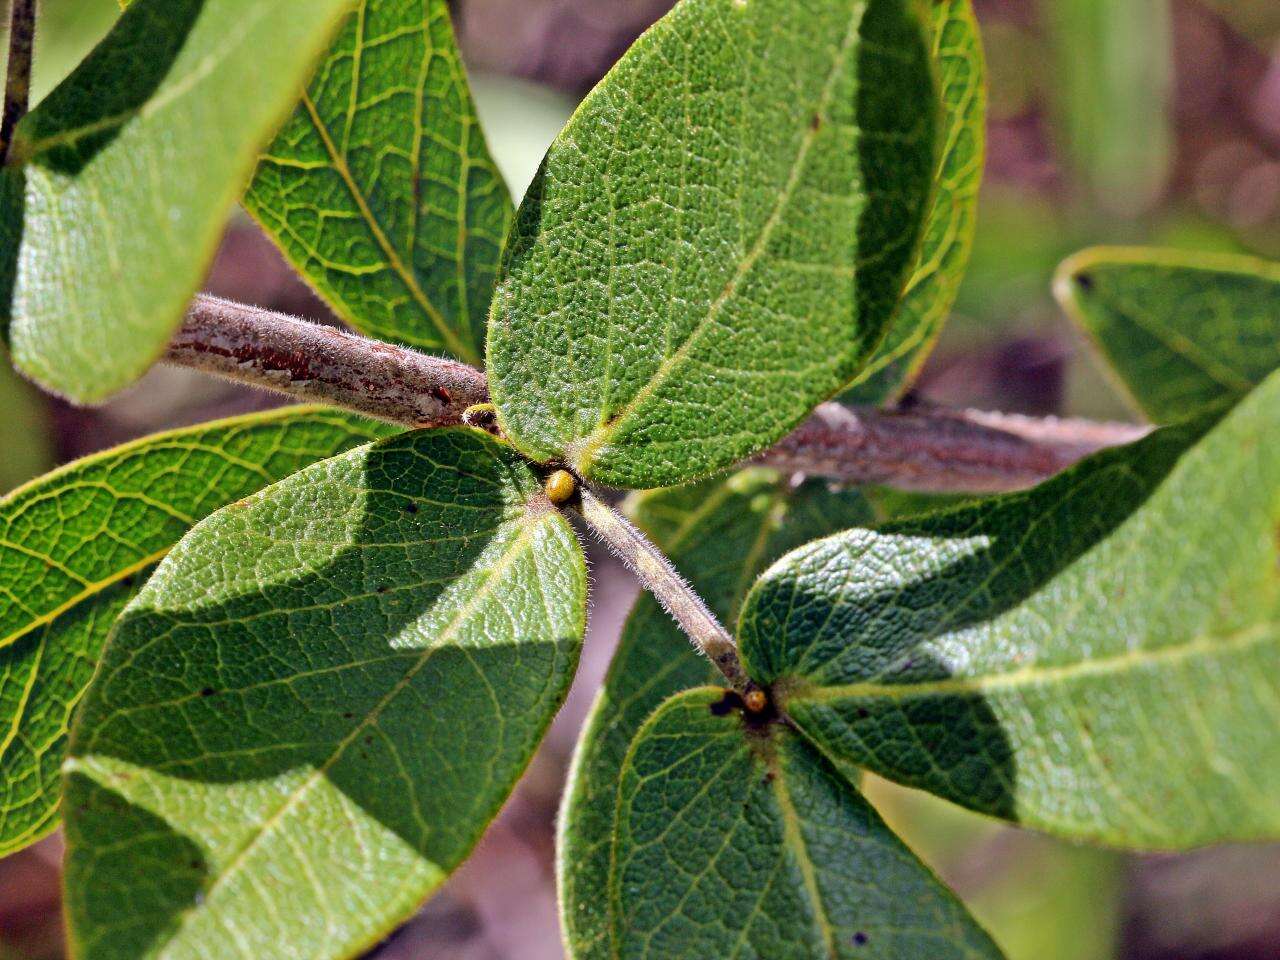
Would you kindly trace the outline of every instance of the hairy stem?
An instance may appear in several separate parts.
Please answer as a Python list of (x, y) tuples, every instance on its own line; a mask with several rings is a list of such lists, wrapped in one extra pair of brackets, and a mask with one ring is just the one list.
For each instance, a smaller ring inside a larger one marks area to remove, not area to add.
[(7, 73), (2, 115), (0, 113), (0, 165), (6, 161), (17, 124), (28, 111), (36, 18), (36, 0), (11, 0)]
[(414, 427), (438, 427), (460, 423), (467, 408), (488, 401), (485, 375), (472, 367), (264, 310), (202, 295), (195, 301), (164, 359), (169, 363), (192, 368), (301, 399), (337, 405), (379, 419)]
[(701, 598), (676, 571), (667, 557), (617, 511), (583, 484), (576, 505), (587, 524), (655, 597), (691, 640), (696, 648), (713, 662), (734, 689), (742, 694), (751, 685), (742, 667), (735, 642)]
[[(1132, 442), (1148, 432), (1143, 426), (928, 408), (889, 411), (824, 404), (796, 431), (754, 461), (779, 469), (827, 477), (853, 484), (881, 484), (907, 490), (938, 493), (990, 493), (1023, 489), (1044, 480), (1100, 448)], [(209, 297), (199, 297), (165, 358), (169, 363), (194, 368), (303, 399), (330, 404), (408, 426), (442, 426), (459, 423), (465, 409), (488, 401), (485, 375), (472, 367), (259, 309)]]
[(798, 429), (755, 461), (772, 467), (830, 477), (854, 484), (879, 484), (912, 491), (935, 493), (988, 493), (1012, 491), (1035, 485), (1097, 450), (1134, 441), (1149, 431), (1142, 426), (940, 409), (888, 411), (824, 404)]

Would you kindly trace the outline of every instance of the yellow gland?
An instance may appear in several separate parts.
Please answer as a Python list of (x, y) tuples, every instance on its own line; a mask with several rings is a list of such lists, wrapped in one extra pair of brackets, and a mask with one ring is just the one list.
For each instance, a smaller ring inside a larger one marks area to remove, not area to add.
[(763, 691), (757, 689), (751, 690), (744, 695), (744, 702), (747, 710), (752, 713), (759, 713), (765, 710), (768, 704), (768, 699), (766, 695)]
[(566, 503), (573, 497), (577, 490), (577, 482), (573, 475), (565, 470), (557, 470), (547, 477), (544, 486), (545, 493), (552, 503), (558, 506)]

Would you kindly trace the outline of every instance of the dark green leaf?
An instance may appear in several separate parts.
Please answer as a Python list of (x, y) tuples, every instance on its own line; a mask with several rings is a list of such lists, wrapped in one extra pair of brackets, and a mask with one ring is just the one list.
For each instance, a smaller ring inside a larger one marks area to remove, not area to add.
[(767, 573), (748, 598), (741, 620), (744, 658), (754, 679), (771, 686), (788, 717), (829, 755), (988, 813), (1066, 836), (1142, 848), (1177, 848), (1226, 840), (1280, 837), (1280, 687), (1280, 444), (1280, 378), (1277, 373), (1228, 414), (1221, 408), (1125, 448), (1105, 452), (1034, 490), (869, 531), (851, 531), (799, 550)]
[(85, 960), (196, 957), (303, 957), (313, 960), (356, 957), (409, 915), (466, 855), (528, 762), (571, 680), (585, 624), (585, 568), (575, 537), (529, 470), (506, 447), (479, 431), (456, 429), (410, 433), (316, 465), (205, 521), (176, 548), (122, 618), (73, 730), (66, 780), (68, 912), (77, 956)]
[(1135, 405), (1155, 422), (1173, 422), (1212, 402), (1244, 395), (1280, 365), (1280, 264), (1244, 257), (1137, 248), (1099, 248), (1079, 253), (1062, 264), (1054, 289), (1062, 306), (1091, 337)]
[[(617, 787), (626, 752), (641, 724), (669, 695), (717, 681), (719, 673), (691, 647), (690, 642), (652, 597), (644, 594), (630, 615), (607, 677), (582, 733), (565, 797), (558, 856), (560, 897), (565, 935), (575, 960), (608, 960), (610, 954), (608, 903), (601, 893), (607, 886)], [(794, 547), (837, 530), (868, 522), (871, 514), (860, 494), (831, 492), (821, 483), (808, 483), (795, 491), (770, 471), (748, 470), (728, 479), (640, 495), (633, 504), (634, 516), (720, 618), (731, 625), (751, 583), (765, 567)]]
[(941, 332), (960, 287), (972, 245), (985, 158), (986, 80), (982, 45), (970, 0), (943, 0), (932, 5), (933, 53), (938, 71), (944, 123), (935, 196), (912, 277), (886, 337), (846, 398), (849, 402), (878, 404), (901, 393), (915, 378)]
[(244, 187), (258, 150), (296, 98), (297, 87), (328, 40), (350, 0), (312, 0), (301, 6), (293, 0), (136, 0), (101, 45), (18, 126), (12, 155), (22, 166), (5, 170), (0, 301), (15, 364), (46, 387), (80, 402), (98, 401), (128, 385), (152, 364), (168, 342), (210, 262), (228, 212)]
[(486, 323), (500, 252), (511, 220), (512, 202), (485, 144), (455, 41), (446, 0), (362, 0), (346, 23), (295, 113), (263, 157), (245, 203), (295, 264), (349, 324), (374, 337), (451, 354), (474, 365), (482, 362)]
[(808, 960), (997, 958), (1000, 952), (949, 891), (900, 842), (847, 779), (796, 733), (779, 723), (760, 731), (747, 728), (738, 714), (719, 715), (725, 692), (711, 688), (691, 691), (669, 700), (641, 729), (627, 757), (619, 789), (616, 842), (609, 894), (615, 905), (616, 956), (623, 959), (702, 960), (709, 957)]
[(588, 478), (623, 487), (653, 488), (709, 475), (771, 444), (861, 371), (888, 327), (914, 256), (933, 180), (936, 101), (926, 31), (909, 0), (686, 0), (641, 38), (584, 103), (554, 145), (517, 216), (489, 331), (491, 387), (507, 434), (522, 451), (539, 461), (563, 458)]
[(7, 731), (0, 743), (0, 856), (40, 839), (57, 825), (59, 776), (71, 714), (89, 682), (112, 623), (157, 562), (196, 522), (214, 511), (308, 465), (388, 433), (392, 430), (348, 415), (312, 408), (290, 408), (161, 434), (81, 460), (31, 483), (0, 501), (0, 727)]

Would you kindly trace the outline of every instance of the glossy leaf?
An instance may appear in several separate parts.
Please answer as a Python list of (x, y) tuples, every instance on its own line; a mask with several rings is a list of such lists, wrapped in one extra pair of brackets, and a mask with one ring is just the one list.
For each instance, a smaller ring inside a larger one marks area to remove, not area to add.
[(374, 337), (452, 355), (476, 365), (482, 362), (486, 323), (501, 249), (511, 220), (512, 206), (506, 187), (491, 158), (479, 125), (445, 0), (362, 0), (346, 22), (291, 119), (265, 152), (245, 202), (301, 272), (351, 325)]
[(653, 488), (707, 476), (774, 442), (862, 370), (889, 323), (914, 256), (933, 181), (936, 102), (925, 29), (909, 0), (685, 0), (638, 41), (582, 105), (551, 149), (517, 216), (489, 329), (490, 383), (506, 433), (521, 450), (537, 460), (565, 459), (587, 478), (622, 487)]
[(59, 776), (72, 712), (88, 685), (112, 623), (159, 560), (196, 522), (214, 511), (308, 465), (392, 432), (390, 428), (339, 413), (312, 408), (292, 408), (159, 434), (79, 461), (26, 485), (0, 501), (0, 728), (5, 731), (0, 747), (0, 856), (15, 851), (53, 830), (58, 821)]
[(1182, 426), (1166, 428), (1129, 447), (1104, 452), (1034, 490), (868, 532), (851, 530), (793, 553), (764, 576), (747, 600), (740, 627), (745, 660), (757, 682), (771, 684), (784, 712), (827, 754), (981, 811), (1065, 836), (1139, 848), (1178, 848), (1227, 840), (1280, 837), (1280, 694), (1275, 681), (1280, 675), (1280, 448), (1272, 441), (1280, 425), (1280, 373), (1229, 413), (1218, 409)]
[(936, 190), (913, 273), (887, 334), (855, 386), (844, 397), (850, 402), (875, 404), (898, 396), (913, 382), (940, 335), (956, 297), (968, 263), (976, 225), (979, 189), (985, 163), (986, 77), (982, 43), (970, 0), (945, 0), (931, 6), (933, 55), (937, 66), (944, 126), (940, 146)]
[(74, 728), (66, 776), (68, 909), (75, 951), (84, 960), (204, 957), (213, 943), (220, 958), (356, 957), (408, 916), (467, 854), (531, 758), (572, 677), (585, 625), (585, 567), (573, 533), (528, 469), (502, 445), (479, 431), (454, 429), (410, 433), (316, 465), (203, 522), (176, 548), (122, 618)]
[(954, 897), (894, 835), (848, 780), (796, 733), (779, 723), (754, 731), (736, 713), (723, 714), (724, 691), (704, 687), (669, 700), (641, 729), (628, 755), (618, 792), (617, 835), (609, 894), (615, 905), (616, 957), (667, 960), (766, 957), (776, 960), (852, 960), (856, 958), (996, 958), (1000, 952)]
[(1123, 389), (1140, 410), (1156, 422), (1173, 422), (1214, 401), (1244, 395), (1280, 365), (1280, 264), (1247, 257), (1133, 248), (1099, 248), (1079, 253), (1062, 264), (1054, 289), (1062, 306), (1093, 340)]
[(136, 0), (94, 52), (18, 126), (12, 156), (22, 166), (5, 171), (0, 303), (15, 364), (45, 387), (80, 402), (99, 401), (131, 383), (155, 361), (171, 337), (212, 258), (227, 215), (249, 175), (258, 150), (296, 98), (296, 90), (326, 43), (350, 0), (311, 0), (302, 7), (292, 0)]
[[(563, 928), (574, 960), (610, 960), (608, 899), (600, 894), (607, 887), (618, 783), (627, 749), (644, 720), (669, 696), (697, 686), (718, 682), (719, 675), (650, 595), (643, 595), (629, 616), (605, 682), (580, 737), (560, 820), (558, 868)], [(824, 484), (811, 481), (797, 490), (768, 470), (747, 470), (728, 479), (637, 495), (631, 509), (638, 522), (724, 622), (731, 625), (751, 583), (764, 568), (792, 548), (835, 531), (870, 521), (870, 511), (859, 493), (829, 491)]]

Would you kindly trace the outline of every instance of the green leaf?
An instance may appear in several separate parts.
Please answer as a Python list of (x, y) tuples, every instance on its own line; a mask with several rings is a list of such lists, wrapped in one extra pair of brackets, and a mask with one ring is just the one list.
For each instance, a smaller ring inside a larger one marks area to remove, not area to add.
[(960, 288), (973, 243), (980, 187), (985, 163), (986, 75), (981, 39), (970, 0), (943, 0), (932, 7), (933, 55), (937, 66), (944, 125), (938, 167), (936, 190), (913, 273), (887, 335), (854, 387), (844, 397), (848, 402), (877, 404), (901, 394), (915, 379), (938, 339)]
[(615, 905), (616, 957), (666, 960), (749, 957), (789, 960), (875, 958), (996, 958), (1000, 952), (950, 892), (902, 844), (848, 780), (797, 734), (781, 724), (753, 730), (736, 714), (723, 714), (726, 692), (712, 688), (691, 691), (668, 701), (643, 727), (628, 754), (618, 794), (618, 829), (609, 894)]
[(1280, 264), (1248, 257), (1134, 248), (1098, 248), (1078, 253), (1060, 266), (1054, 290), (1063, 308), (1093, 340), (1136, 407), (1156, 422), (1172, 422), (1213, 401), (1242, 396), (1280, 366)]
[(68, 907), (75, 954), (85, 960), (201, 957), (215, 944), (218, 957), (344, 959), (359, 955), (410, 914), (466, 855), (524, 769), (571, 681), (585, 625), (586, 573), (575, 535), (519, 459), (493, 437), (464, 428), (409, 433), (316, 465), (203, 522), (176, 548), (122, 618), (73, 731), (66, 781)]
[(564, 459), (587, 478), (622, 487), (653, 488), (712, 474), (771, 444), (860, 372), (887, 328), (914, 256), (933, 181), (936, 101), (926, 35), (910, 0), (685, 0), (641, 38), (586, 100), (552, 147), (517, 216), (489, 329), (490, 383), (506, 433), (521, 450), (536, 460)]
[[(600, 894), (607, 886), (618, 782), (626, 752), (641, 724), (669, 695), (718, 681), (719, 672), (693, 649), (688, 639), (651, 596), (642, 595), (628, 619), (605, 682), (581, 735), (565, 796), (558, 848), (560, 899), (565, 936), (575, 960), (610, 960), (608, 900)], [(867, 503), (855, 492), (830, 492), (823, 483), (809, 482), (797, 490), (768, 470), (747, 470), (727, 479), (636, 496), (632, 514), (722, 620), (731, 625), (751, 583), (764, 568), (792, 548), (840, 529), (870, 521)]]
[(1104, 452), (1034, 490), (879, 529), (841, 534), (796, 552), (766, 573), (746, 602), (740, 626), (745, 661), (755, 681), (769, 685), (788, 717), (835, 761), (855, 764), (986, 813), (1065, 836), (1130, 847), (1163, 848), (1280, 836), (1280, 687), (1280, 445), (1280, 377), (1277, 373), (1228, 414), (1222, 407), (1121, 449)]
[(22, 166), (6, 170), (1, 218), (5, 242), (0, 270), (0, 308), (16, 365), (44, 386), (81, 403), (101, 400), (132, 382), (162, 353), (209, 264), (228, 212), (242, 190), (259, 149), (296, 98), (297, 86), (325, 45), (350, 0), (312, 0), (302, 7), (292, 0), (136, 0), (94, 52), (17, 127), (13, 156)]
[(456, 44), (446, 0), (362, 0), (346, 23), (291, 119), (266, 151), (244, 202), (300, 270), (346, 322), (371, 336), (452, 355), (471, 364), (482, 364), (485, 329), (501, 249), (512, 218), (512, 201), (485, 144)]
[(0, 501), (0, 726), (5, 732), (0, 747), (0, 857), (14, 851), (52, 831), (58, 822), (59, 777), (71, 714), (89, 683), (112, 623), (159, 560), (200, 518), (308, 465), (390, 432), (391, 428), (319, 408), (291, 408), (159, 434), (82, 460), (30, 483)]

